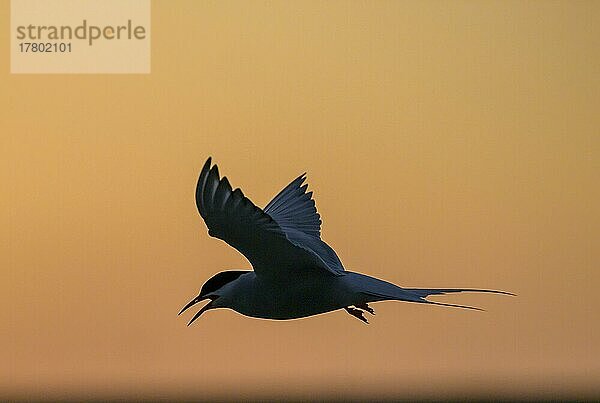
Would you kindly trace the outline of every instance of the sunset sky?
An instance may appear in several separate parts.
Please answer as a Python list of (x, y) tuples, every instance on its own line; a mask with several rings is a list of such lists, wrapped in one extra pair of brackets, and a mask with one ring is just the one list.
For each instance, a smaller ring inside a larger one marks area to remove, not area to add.
[[(0, 1), (0, 250), (0, 398), (121, 397), (299, 397), (598, 396), (600, 392), (600, 206), (600, 1), (315, 1), (265, 2), (259, 1), (152, 1), (151, 75), (10, 75), (9, 56), (10, 1)], [(466, 294), (436, 297), (438, 301), (480, 306), (484, 312), (393, 302), (373, 303), (377, 313), (368, 326), (341, 311), (293, 321), (268, 321), (244, 317), (229, 310), (210, 311), (188, 328), (190, 313), (177, 318), (177, 313), (218, 270), (249, 268), (249, 263), (226, 243), (210, 237), (193, 201), (197, 175), (209, 154), (232, 183), (261, 207), (293, 178), (306, 171), (323, 223), (323, 239), (335, 249), (347, 269), (379, 277), (403, 286), (493, 288), (517, 293), (517, 297)]]

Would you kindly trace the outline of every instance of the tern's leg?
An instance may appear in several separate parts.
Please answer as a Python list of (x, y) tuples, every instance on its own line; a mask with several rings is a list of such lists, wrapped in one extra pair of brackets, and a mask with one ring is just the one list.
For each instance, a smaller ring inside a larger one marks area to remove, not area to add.
[(350, 314), (354, 316), (360, 320), (368, 324), (369, 323), (367, 319), (366, 319), (363, 314), (364, 313), (362, 310), (351, 307), (345, 307), (344, 309)]

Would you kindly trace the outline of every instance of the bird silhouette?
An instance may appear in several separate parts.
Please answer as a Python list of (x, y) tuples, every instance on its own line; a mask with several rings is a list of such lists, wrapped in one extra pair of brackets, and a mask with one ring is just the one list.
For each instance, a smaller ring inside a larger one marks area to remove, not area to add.
[(355, 272), (346, 271), (334, 250), (321, 239), (320, 228), (321, 220), (312, 197), (312, 192), (307, 192), (306, 174), (300, 175), (282, 190), (262, 210), (247, 198), (239, 188), (233, 189), (226, 177), (220, 178), (217, 165), (212, 165), (210, 156), (201, 170), (196, 189), (196, 205), (207, 226), (209, 235), (221, 239), (236, 249), (246, 257), (254, 270), (229, 270), (218, 273), (203, 284), (199, 294), (182, 309), (179, 314), (203, 300), (211, 300), (195, 314), (189, 322), (188, 326), (209, 309), (228, 308), (247, 316), (258, 318), (280, 320), (300, 318), (342, 309), (363, 322), (368, 323), (364, 313), (375, 314), (369, 303), (388, 300), (394, 300), (480, 310), (475, 307), (430, 301), (425, 298), (432, 295), (462, 292), (478, 292), (514, 295), (503, 291), (463, 288), (403, 288), (386, 281)]

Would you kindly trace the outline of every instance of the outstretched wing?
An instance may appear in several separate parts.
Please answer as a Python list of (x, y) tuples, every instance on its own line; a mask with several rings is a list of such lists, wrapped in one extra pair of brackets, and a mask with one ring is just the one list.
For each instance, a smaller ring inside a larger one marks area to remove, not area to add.
[(226, 177), (220, 178), (217, 165), (212, 166), (210, 157), (203, 166), (196, 188), (196, 202), (198, 209), (208, 228), (209, 235), (223, 240), (243, 254), (250, 262), (258, 275), (271, 276), (287, 275), (296, 270), (321, 268), (332, 274), (340, 275), (335, 269), (331, 269), (321, 257), (310, 249), (292, 240), (274, 219), (252, 203), (239, 188), (233, 190)]
[(306, 174), (302, 174), (290, 183), (269, 202), (264, 211), (275, 220), (291, 242), (308, 250), (319, 256), (331, 270), (340, 273), (344, 271), (344, 267), (334, 250), (320, 238), (320, 228), (321, 220), (316, 208), (315, 202), (312, 198), (313, 191), (307, 192), (308, 184), (303, 184), (306, 178)]
[(312, 198), (312, 192), (306, 192), (308, 184), (302, 185), (306, 178), (306, 173), (304, 173), (290, 183), (272, 199), (264, 209), (265, 213), (269, 214), (280, 226), (284, 231), (291, 228), (303, 232), (308, 235), (320, 237), (320, 230), (321, 220), (316, 208), (315, 202)]

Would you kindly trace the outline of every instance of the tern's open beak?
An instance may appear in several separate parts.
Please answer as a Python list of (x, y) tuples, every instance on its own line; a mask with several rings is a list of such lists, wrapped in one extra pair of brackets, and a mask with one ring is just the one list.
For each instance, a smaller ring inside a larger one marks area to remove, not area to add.
[(213, 305), (213, 300), (210, 301), (210, 302), (203, 307), (202, 306), (201, 310), (196, 313), (188, 323), (187, 327), (188, 326), (189, 326), (206, 311), (213, 308), (212, 303)]
[(205, 298), (196, 297), (186, 305), (185, 305), (179, 313), (178, 315), (180, 315), (185, 311), (194, 305), (202, 301), (202, 300), (209, 299), (205, 297)]

